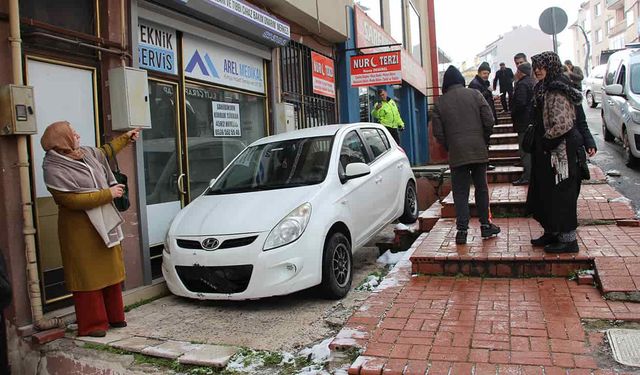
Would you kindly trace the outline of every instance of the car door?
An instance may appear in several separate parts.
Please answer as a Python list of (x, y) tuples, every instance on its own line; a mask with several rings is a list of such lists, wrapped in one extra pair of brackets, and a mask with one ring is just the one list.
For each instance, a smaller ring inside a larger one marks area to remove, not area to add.
[(602, 89), (604, 76), (606, 65), (600, 65), (594, 69), (594, 73), (593, 82), (591, 83), (592, 87), (592, 92), (597, 103), (602, 103)]
[[(354, 247), (361, 246), (372, 234), (378, 226), (382, 213), (382, 209), (383, 205), (379, 204), (380, 196), (379, 182), (381, 176), (375, 172), (372, 167), (372, 173), (366, 176), (352, 179), (344, 182), (341, 187), (342, 191), (340, 202), (347, 207), (350, 216), (352, 235), (354, 242)], [(340, 149), (339, 172), (341, 178), (342, 178), (347, 165), (351, 163), (365, 163), (371, 165), (371, 157), (360, 135), (356, 130), (352, 130), (345, 135), (342, 141)]]
[[(602, 111), (603, 119), (605, 122), (609, 131), (614, 131), (615, 125), (614, 126), (615, 119), (612, 114), (615, 103), (612, 96), (605, 93), (603, 94)], [(607, 71), (604, 78), (604, 83), (605, 87), (616, 83), (618, 73), (618, 69), (620, 66), (621, 60), (618, 56), (612, 55), (609, 59), (607, 66)]]
[(382, 212), (379, 224), (381, 226), (385, 225), (395, 218), (398, 206), (400, 171), (398, 167), (398, 162), (392, 152), (389, 141), (386, 135), (382, 130), (375, 128), (361, 128), (360, 133), (373, 158), (372, 163), (372, 172), (378, 175), (375, 180), (378, 185), (378, 194)]
[[(623, 116), (624, 108), (626, 104), (626, 100), (625, 96), (617, 96), (613, 95), (609, 97), (612, 102), (611, 110), (611, 114), (610, 114), (612, 122), (608, 124), (611, 131), (616, 137), (621, 137), (622, 133)], [(626, 89), (626, 63), (623, 61), (620, 65), (616, 79), (615, 83), (622, 85), (624, 93)]]

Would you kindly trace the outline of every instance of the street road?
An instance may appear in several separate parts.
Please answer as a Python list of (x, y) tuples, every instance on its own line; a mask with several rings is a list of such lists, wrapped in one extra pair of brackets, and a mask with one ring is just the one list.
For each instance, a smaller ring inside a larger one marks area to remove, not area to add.
[(592, 109), (584, 102), (583, 106), (587, 116), (587, 120), (592, 133), (597, 142), (598, 152), (595, 157), (590, 160), (597, 165), (606, 173), (607, 171), (616, 170), (621, 173), (621, 177), (609, 177), (609, 183), (613, 186), (625, 196), (631, 199), (637, 213), (640, 208), (640, 168), (631, 169), (625, 166), (623, 159), (623, 155), (624, 151), (621, 143), (617, 141), (613, 143), (605, 142), (603, 138), (602, 130), (601, 109), (599, 104), (597, 108)]

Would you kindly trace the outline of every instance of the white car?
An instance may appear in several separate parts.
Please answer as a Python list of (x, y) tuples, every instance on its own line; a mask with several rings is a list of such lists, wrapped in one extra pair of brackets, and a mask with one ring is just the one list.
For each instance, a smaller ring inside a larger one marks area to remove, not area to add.
[(598, 104), (602, 102), (602, 90), (603, 80), (607, 65), (605, 64), (594, 67), (588, 77), (583, 80), (583, 86), (584, 96), (586, 97), (587, 103), (591, 108), (596, 108)]
[(617, 138), (621, 140), (624, 147), (625, 162), (627, 166), (634, 167), (640, 165), (640, 49), (635, 46), (612, 54), (609, 58), (604, 79), (604, 91), (601, 110), (604, 140), (610, 142)]
[(170, 292), (180, 296), (201, 299), (244, 300), (287, 294), (319, 285), (328, 298), (342, 298), (348, 293), (352, 280), (352, 252), (365, 244), (384, 227), (398, 218), (404, 223), (416, 222), (418, 211), (415, 179), (406, 155), (383, 126), (371, 123), (324, 126), (290, 132), (261, 139), (252, 144), (233, 160), (203, 194), (182, 210), (173, 221), (166, 239), (162, 270)]

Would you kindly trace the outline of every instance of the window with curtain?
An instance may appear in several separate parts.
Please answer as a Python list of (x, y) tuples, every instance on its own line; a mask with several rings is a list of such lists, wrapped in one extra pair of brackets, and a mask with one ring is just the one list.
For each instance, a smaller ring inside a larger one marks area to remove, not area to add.
[(423, 63), (422, 59), (421, 38), (421, 32), (420, 17), (418, 13), (413, 4), (410, 4), (409, 10), (410, 32), (410, 37), (411, 47), (410, 51), (413, 57), (422, 65)]
[(404, 19), (403, 5), (403, 0), (390, 0), (389, 2), (390, 14), (389, 12), (390, 20), (390, 33), (393, 38), (399, 43), (405, 46)]

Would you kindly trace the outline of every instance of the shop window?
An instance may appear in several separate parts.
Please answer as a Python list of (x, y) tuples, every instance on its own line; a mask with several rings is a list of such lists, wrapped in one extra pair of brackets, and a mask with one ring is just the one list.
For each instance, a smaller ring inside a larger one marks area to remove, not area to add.
[(356, 0), (355, 3), (362, 8), (369, 17), (375, 22), (382, 27), (382, 19), (381, 0)]
[(370, 112), (373, 111), (373, 107), (376, 103), (376, 90), (370, 87), (361, 87), (358, 89), (360, 108), (360, 122), (374, 122)]
[(410, 51), (413, 57), (422, 65), (423, 63), (422, 59), (421, 38), (421, 33), (420, 16), (415, 8), (412, 3), (409, 8), (410, 20), (410, 27), (411, 47)]
[(48, 0), (20, 0), (20, 13), (22, 17), (30, 18), (41, 22), (62, 28), (90, 35), (95, 35), (96, 31), (96, 14), (95, 1), (81, 0), (58, 0), (54, 1)]
[(190, 195), (191, 199), (195, 199), (207, 188), (211, 179), (216, 178), (229, 163), (247, 146), (256, 140), (266, 136), (266, 128), (265, 97), (218, 88), (188, 85), (186, 89), (188, 162)]
[(311, 54), (311, 48), (291, 40), (288, 46), (280, 48), (281, 70), (281, 79), (282, 95), (283, 101), (294, 105), (296, 116), (296, 129), (306, 128), (332, 124), (336, 123), (336, 108), (335, 99), (317, 94), (313, 93), (312, 67)]
[(390, 29), (390, 33), (393, 38), (396, 42), (400, 43), (405, 47), (404, 18), (404, 0), (389, 0)]

